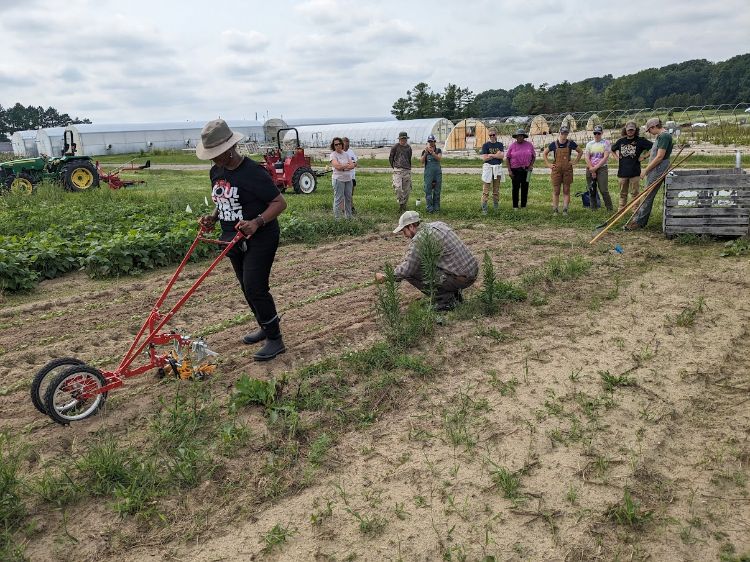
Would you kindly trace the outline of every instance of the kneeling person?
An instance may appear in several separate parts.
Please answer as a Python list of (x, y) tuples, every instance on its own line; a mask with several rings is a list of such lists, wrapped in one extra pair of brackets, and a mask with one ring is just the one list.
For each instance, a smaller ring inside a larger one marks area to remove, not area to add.
[[(396, 281), (405, 280), (427, 295), (429, 288), (424, 280), (419, 250), (419, 242), (422, 237), (428, 235), (433, 236), (440, 246), (441, 251), (437, 266), (435, 294), (435, 309), (440, 310), (449, 310), (463, 300), (461, 291), (474, 283), (478, 274), (478, 262), (467, 247), (447, 224), (439, 221), (426, 223), (420, 227), (420, 215), (415, 211), (407, 211), (401, 215), (398, 226), (393, 233), (403, 232), (404, 236), (411, 240), (403, 262), (397, 266), (394, 271)], [(382, 283), (385, 279), (385, 275), (377, 272), (375, 280)]]

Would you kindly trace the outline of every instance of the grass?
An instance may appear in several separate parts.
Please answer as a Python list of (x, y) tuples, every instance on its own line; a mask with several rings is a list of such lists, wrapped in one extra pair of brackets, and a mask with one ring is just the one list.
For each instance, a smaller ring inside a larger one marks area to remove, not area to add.
[(640, 529), (653, 519), (653, 511), (643, 509), (640, 503), (635, 500), (628, 489), (625, 489), (622, 501), (609, 507), (606, 512), (606, 516), (618, 525), (625, 526), (636, 529)]
[(0, 434), (0, 559), (10, 561), (23, 560), (23, 549), (15, 543), (14, 534), (20, 527), (21, 522), (26, 513), (26, 507), (22, 499), (22, 483), (20, 471), (21, 451), (12, 444), (7, 434)]
[(290, 525), (286, 526), (277, 523), (266, 533), (261, 538), (261, 543), (264, 545), (263, 552), (268, 554), (278, 547), (282, 545), (298, 531)]
[(705, 299), (703, 296), (699, 296), (694, 303), (687, 305), (676, 317), (666, 316), (667, 325), (683, 327), (692, 327), (695, 323), (696, 317), (706, 308)]

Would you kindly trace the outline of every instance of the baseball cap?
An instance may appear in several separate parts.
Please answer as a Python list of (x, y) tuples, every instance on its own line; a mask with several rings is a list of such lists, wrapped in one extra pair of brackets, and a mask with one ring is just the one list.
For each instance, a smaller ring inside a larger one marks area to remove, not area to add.
[(603, 131), (603, 130), (602, 126), (598, 125), (597, 125), (593, 128), (593, 132), (596, 133), (602, 133)]
[(567, 133), (569, 132), (569, 128), (566, 126), (561, 126), (559, 132), (562, 133)]
[(653, 117), (655, 118), (651, 118), (646, 122), (645, 127), (646, 131), (652, 127), (661, 125), (661, 120), (657, 117)]
[(630, 121), (626, 123), (625, 129), (628, 130), (637, 130), (638, 128), (635, 122), (634, 121)]
[(403, 131), (401, 133), (400, 131), (398, 137), (399, 139), (404, 138), (409, 138), (407, 132)]
[(436, 137), (434, 135), (430, 134), (427, 139), (428, 142), (435, 141), (436, 141)]
[(397, 228), (393, 230), (393, 233), (398, 233), (402, 231), (404, 227), (416, 223), (420, 222), (420, 217), (418, 212), (414, 211), (406, 211), (401, 215), (399, 219), (399, 223)]

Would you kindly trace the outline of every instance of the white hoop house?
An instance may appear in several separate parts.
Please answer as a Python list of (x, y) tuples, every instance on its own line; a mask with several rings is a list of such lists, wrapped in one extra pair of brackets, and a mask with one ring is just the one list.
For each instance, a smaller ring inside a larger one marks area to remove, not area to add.
[(34, 157), (38, 156), (36, 141), (37, 130), (26, 130), (22, 131), (17, 131), (11, 135), (12, 150), (15, 155), (21, 157)]
[[(428, 135), (434, 135), (439, 143), (445, 141), (453, 127), (452, 121), (442, 118), (352, 123), (344, 123), (321, 125), (306, 125), (297, 127), (300, 139), (300, 143), (304, 146), (317, 148), (328, 147), (334, 137), (348, 137), (352, 146), (357, 147), (388, 146), (397, 142), (399, 133), (404, 131), (408, 134), (410, 143), (419, 144), (426, 144)], [(289, 142), (294, 140), (294, 131), (287, 131), (284, 135), (283, 141)]]
[[(90, 124), (69, 125), (66, 129), (72, 132), (78, 155), (93, 156), (111, 154), (135, 153), (141, 151), (147, 152), (154, 149), (167, 150), (194, 148), (200, 139), (200, 134), (205, 122), (190, 121), (192, 122), (166, 123)], [(226, 121), (233, 131), (243, 133), (248, 140), (261, 142), (264, 138), (263, 124), (257, 121), (235, 120)]]
[(36, 145), (39, 156), (57, 157), (61, 157), (64, 142), (63, 140), (63, 136), (65, 129), (64, 127), (57, 127), (53, 128), (39, 129), (36, 133)]

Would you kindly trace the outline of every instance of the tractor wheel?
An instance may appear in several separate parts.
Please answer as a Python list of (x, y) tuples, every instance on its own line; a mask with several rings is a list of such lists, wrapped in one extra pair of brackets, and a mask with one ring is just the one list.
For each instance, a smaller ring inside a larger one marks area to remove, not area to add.
[(68, 163), (62, 171), (63, 186), (68, 191), (76, 192), (85, 191), (99, 186), (99, 175), (94, 165), (91, 162), (84, 160)]
[(50, 383), (46, 391), (44, 405), (47, 413), (55, 422), (66, 425), (73, 421), (83, 420), (97, 412), (103, 405), (106, 399), (107, 393), (99, 390), (106, 385), (106, 379), (98, 369), (87, 365), (75, 365), (58, 374)]
[(36, 409), (42, 413), (47, 414), (46, 408), (44, 404), (45, 395), (50, 381), (64, 369), (76, 365), (82, 365), (84, 362), (79, 359), (68, 357), (53, 360), (44, 365), (34, 376), (31, 387), (31, 400)]
[(26, 195), (30, 195), (34, 192), (35, 188), (32, 177), (24, 172), (20, 172), (17, 176), (11, 176), (6, 179), (6, 185), (5, 183), (6, 190), (9, 194)]
[(295, 193), (310, 194), (314, 192), (317, 186), (317, 178), (311, 168), (307, 167), (300, 167), (293, 173), (292, 183)]

